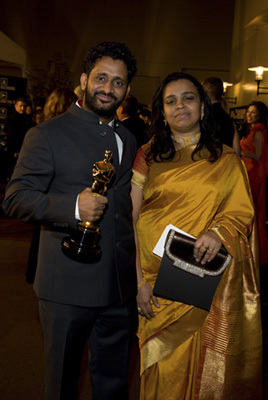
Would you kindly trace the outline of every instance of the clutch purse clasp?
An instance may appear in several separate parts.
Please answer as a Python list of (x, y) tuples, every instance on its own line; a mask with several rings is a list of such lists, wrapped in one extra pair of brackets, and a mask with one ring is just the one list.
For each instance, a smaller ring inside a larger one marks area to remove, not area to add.
[(229, 263), (231, 259), (231, 255), (226, 251), (224, 247), (222, 248), (211, 262), (206, 264), (206, 266), (196, 261), (193, 255), (194, 244), (196, 240), (190, 237), (181, 234), (172, 229), (171, 228), (168, 235), (165, 246), (166, 253), (169, 258), (173, 261), (173, 266), (174, 266), (199, 277), (204, 278), (205, 275), (212, 276), (217, 276), (223, 273)]

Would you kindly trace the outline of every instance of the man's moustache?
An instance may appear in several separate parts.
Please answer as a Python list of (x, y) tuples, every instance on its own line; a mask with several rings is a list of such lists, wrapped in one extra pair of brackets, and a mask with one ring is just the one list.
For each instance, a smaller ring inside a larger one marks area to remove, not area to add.
[(111, 93), (106, 93), (102, 91), (98, 91), (94, 93), (94, 96), (99, 95), (104, 95), (113, 99), (117, 101), (117, 97)]

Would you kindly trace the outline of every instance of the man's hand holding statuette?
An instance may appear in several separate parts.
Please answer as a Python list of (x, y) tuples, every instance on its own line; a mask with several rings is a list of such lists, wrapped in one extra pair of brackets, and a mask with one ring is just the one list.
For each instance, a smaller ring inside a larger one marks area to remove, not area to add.
[(80, 218), (83, 221), (95, 221), (99, 219), (103, 213), (105, 209), (105, 207), (108, 201), (106, 197), (93, 192), (92, 192), (91, 188), (86, 188), (80, 193), (78, 203)]

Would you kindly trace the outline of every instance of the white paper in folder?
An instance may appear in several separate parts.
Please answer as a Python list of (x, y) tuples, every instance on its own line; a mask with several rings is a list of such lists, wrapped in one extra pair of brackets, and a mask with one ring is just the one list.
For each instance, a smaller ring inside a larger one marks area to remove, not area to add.
[(183, 233), (183, 234), (193, 238), (195, 237), (191, 235), (184, 231), (179, 228), (178, 228), (171, 224), (170, 224), (168, 225), (167, 225), (162, 234), (156, 245), (153, 250), (153, 253), (158, 256), (162, 258), (164, 253), (164, 248), (166, 240), (167, 235), (171, 228), (177, 232)]

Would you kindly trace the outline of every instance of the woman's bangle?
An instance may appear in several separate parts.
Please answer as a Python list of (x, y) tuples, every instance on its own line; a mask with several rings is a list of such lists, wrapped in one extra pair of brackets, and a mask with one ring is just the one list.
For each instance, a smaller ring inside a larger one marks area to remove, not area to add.
[(143, 277), (141, 281), (139, 282), (137, 286), (138, 290), (142, 288), (147, 282), (145, 278)]

